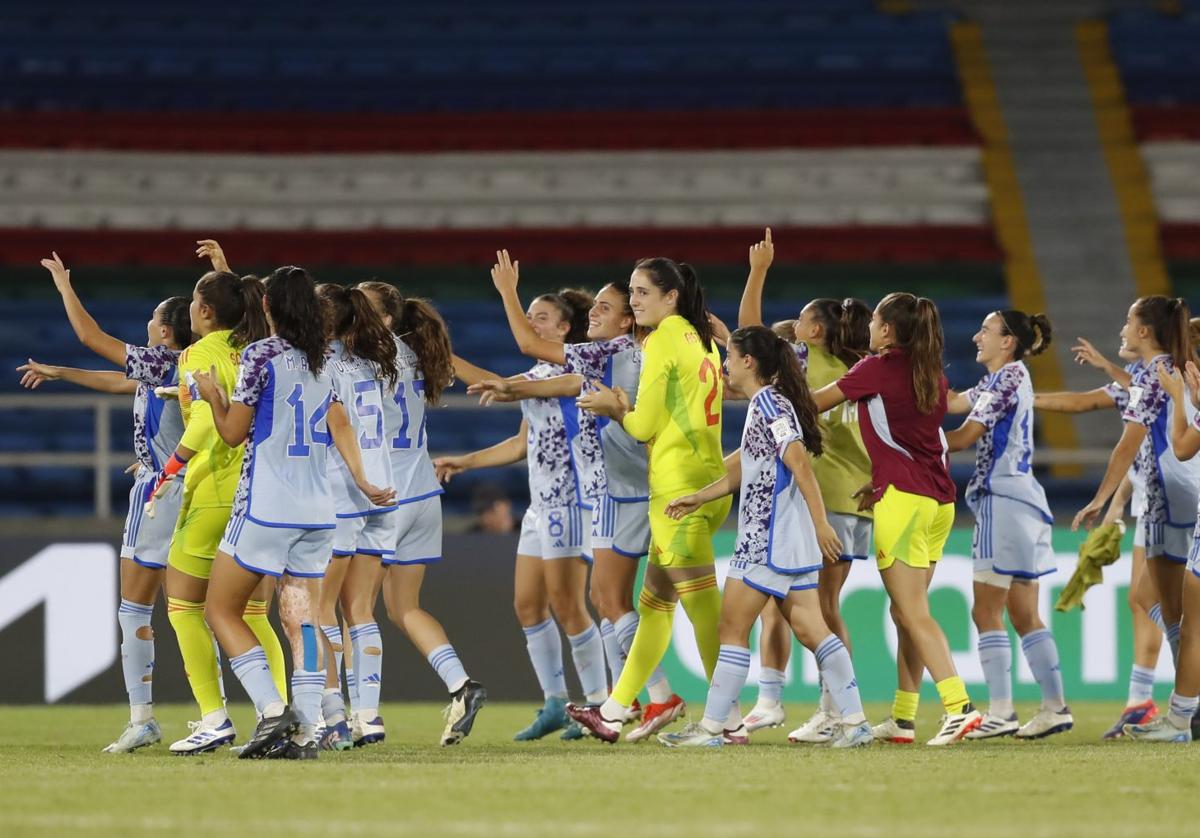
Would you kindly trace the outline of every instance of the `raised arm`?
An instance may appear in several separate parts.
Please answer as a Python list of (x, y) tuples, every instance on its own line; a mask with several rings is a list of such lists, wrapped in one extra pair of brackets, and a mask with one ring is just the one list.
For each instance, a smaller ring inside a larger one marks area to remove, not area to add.
[(973, 406), (972, 400), (964, 393), (951, 390), (949, 391), (947, 400), (948, 406), (947, 412), (953, 414), (965, 414), (970, 412)]
[(975, 445), (985, 432), (985, 426), (973, 420), (969, 419), (957, 428), (946, 433), (947, 447), (950, 452), (965, 450)]
[(44, 382), (62, 380), (96, 391), (114, 394), (135, 394), (139, 383), (128, 379), (124, 374), (113, 371), (99, 371), (47, 365), (28, 359), (28, 363), (15, 369), (22, 374), (21, 385), (28, 389), (35, 389)]
[(740, 303), (738, 315), (738, 327), (763, 325), (762, 308), (762, 292), (767, 272), (773, 260), (774, 251), (770, 227), (765, 230), (764, 240), (750, 247), (749, 254), (750, 270)]
[(1137, 422), (1126, 422), (1121, 436), (1110, 457), (1104, 477), (1092, 501), (1074, 517), (1072, 530), (1077, 530), (1080, 525), (1090, 526), (1097, 516), (1103, 512), (1106, 503), (1119, 486), (1133, 463), (1139, 449), (1147, 434), (1147, 427)]
[(544, 379), (533, 380), (524, 377), (511, 379), (487, 379), (476, 383), (468, 387), (468, 393), (480, 395), (480, 403), (486, 405), (495, 402), (511, 402), (529, 399), (572, 397), (579, 396), (582, 391), (584, 377), (576, 374), (565, 374)]
[(1200, 450), (1200, 431), (1188, 419), (1186, 408), (1187, 395), (1181, 373), (1177, 370), (1167, 373), (1161, 364), (1158, 369), (1158, 378), (1171, 399), (1172, 409), (1170, 424), (1170, 437), (1173, 451), (1178, 459), (1182, 461), (1191, 460)]
[(823, 413), (845, 402), (847, 398), (840, 389), (836, 381), (823, 387), (812, 394), (819, 413)]
[(1090, 365), (1102, 371), (1123, 387), (1128, 388), (1132, 379), (1132, 375), (1121, 366), (1109, 360), (1084, 338), (1077, 338), (1077, 344), (1072, 347), (1076, 363), (1082, 365)]
[(1112, 397), (1104, 387), (1084, 392), (1068, 392), (1034, 393), (1034, 405), (1036, 409), (1054, 412), (1071, 413), (1079, 413), (1115, 407), (1115, 403)]
[(52, 258), (41, 260), (41, 264), (50, 272), (55, 285), (61, 296), (68, 319), (80, 342), (98, 355), (113, 363), (121, 366), (125, 365), (126, 346), (124, 342), (104, 332), (95, 320), (86, 310), (76, 294), (70, 281), (70, 273), (56, 253), (52, 253)]
[(510, 329), (522, 354), (541, 360), (561, 365), (565, 363), (565, 349), (562, 343), (546, 340), (538, 336), (530, 324), (520, 301), (517, 290), (519, 275), (519, 262), (512, 262), (507, 250), (497, 251), (497, 262), (491, 270), (492, 280), (501, 297)]
[(488, 379), (499, 379), (503, 377), (489, 370), (477, 366), (467, 361), (456, 354), (452, 354), (452, 359), (454, 376), (458, 379), (469, 385)]
[(518, 462), (526, 456), (528, 427), (527, 423), (522, 420), (518, 433), (490, 447), (462, 455), (439, 457), (433, 461), (439, 482), (449, 483), (454, 476), (468, 470), (508, 465)]

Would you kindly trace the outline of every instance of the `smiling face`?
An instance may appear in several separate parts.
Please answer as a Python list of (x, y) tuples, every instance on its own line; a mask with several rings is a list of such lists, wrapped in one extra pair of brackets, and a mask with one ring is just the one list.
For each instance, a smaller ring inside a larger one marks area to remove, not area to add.
[(633, 315), (629, 313), (627, 300), (621, 292), (611, 285), (607, 285), (601, 290), (588, 314), (588, 339), (595, 341), (609, 340), (631, 332), (634, 323)]
[(753, 357), (742, 353), (732, 341), (728, 347), (727, 352), (726, 369), (729, 382), (735, 389), (749, 396), (754, 394), (761, 386), (757, 373), (757, 364)]
[(1011, 335), (1003, 335), (1004, 325), (999, 313), (992, 313), (985, 318), (980, 329), (972, 339), (977, 348), (976, 360), (990, 369), (997, 369), (1012, 359), (1016, 348), (1016, 338)]
[(529, 306), (526, 316), (536, 335), (541, 339), (561, 343), (570, 330), (570, 324), (563, 319), (557, 306), (547, 300), (536, 300)]
[(676, 314), (679, 295), (675, 289), (664, 294), (651, 280), (648, 274), (640, 270), (635, 270), (631, 276), (630, 282), (631, 294), (630, 303), (637, 325), (647, 328), (656, 328), (666, 317)]
[(1154, 339), (1153, 330), (1139, 318), (1136, 312), (1137, 303), (1133, 303), (1128, 311), (1126, 321), (1120, 332), (1121, 342), (1121, 352), (1145, 359), (1152, 357), (1161, 351)]

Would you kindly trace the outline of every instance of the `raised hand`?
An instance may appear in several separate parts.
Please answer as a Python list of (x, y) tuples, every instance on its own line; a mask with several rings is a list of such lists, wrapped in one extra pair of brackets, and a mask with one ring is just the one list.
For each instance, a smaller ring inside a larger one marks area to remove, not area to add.
[(1077, 338), (1077, 344), (1070, 349), (1075, 355), (1075, 362), (1080, 365), (1090, 365), (1101, 370), (1106, 370), (1110, 363), (1089, 341), (1083, 338)]
[(1164, 390), (1172, 400), (1177, 402), (1184, 396), (1184, 380), (1182, 375), (1179, 370), (1175, 369), (1168, 371), (1164, 364), (1158, 364), (1156, 372), (1160, 383)]
[(17, 367), (16, 371), (23, 373), (20, 383), (22, 387), (29, 389), (35, 389), (44, 382), (57, 380), (61, 377), (57, 367), (36, 362), (32, 359), (28, 359), (26, 364)]
[(48, 259), (42, 259), (40, 264), (49, 271), (56, 287), (60, 291), (70, 287), (70, 272), (65, 266), (61, 259), (56, 252), (52, 252), (52, 258)]
[(768, 226), (765, 231), (765, 239), (756, 244), (751, 246), (749, 250), (749, 261), (751, 270), (765, 272), (773, 262), (774, 252), (771, 230)]
[(708, 315), (709, 322), (713, 332), (714, 339), (722, 346), (726, 346), (731, 333), (728, 327), (721, 319), (711, 312)]
[(222, 249), (218, 242), (214, 240), (197, 240), (197, 245), (196, 256), (200, 258), (206, 258), (210, 260), (213, 270), (219, 272), (228, 272), (230, 269)]
[(1189, 360), (1186, 365), (1184, 371), (1184, 378), (1195, 406), (1200, 407), (1200, 369), (1195, 362)]
[(467, 388), (468, 394), (480, 396), (480, 405), (486, 406), (493, 403), (510, 402), (517, 401), (512, 394), (511, 384), (507, 381), (502, 379), (487, 379), (471, 385)]
[(494, 285), (499, 292), (516, 291), (519, 279), (519, 262), (512, 261), (507, 250), (497, 251), (497, 262), (490, 271)]

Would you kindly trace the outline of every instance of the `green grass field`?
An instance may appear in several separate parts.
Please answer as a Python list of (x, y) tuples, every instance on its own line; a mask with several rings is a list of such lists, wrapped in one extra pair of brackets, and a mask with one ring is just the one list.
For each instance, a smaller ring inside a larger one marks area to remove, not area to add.
[[(173, 833), (177, 834), (415, 835), (618, 836), (663, 835), (966, 836), (1183, 835), (1195, 828), (1200, 780), (1200, 747), (1097, 741), (1120, 708), (1109, 704), (1078, 704), (1074, 732), (1045, 741), (968, 743), (948, 749), (875, 745), (852, 753), (786, 744), (786, 728), (759, 733), (750, 747), (674, 752), (655, 744), (605, 746), (595, 741), (514, 744), (510, 734), (530, 720), (534, 705), (496, 704), (484, 708), (472, 736), (457, 748), (439, 748), (440, 706), (387, 705), (388, 739), (384, 744), (341, 754), (324, 754), (317, 763), (240, 762), (227, 752), (196, 758), (169, 757), (165, 744), (124, 757), (99, 753), (127, 719), (125, 706), (4, 708), (0, 760), (0, 835)], [(157, 708), (168, 741), (186, 734), (190, 707), (176, 705)], [(933, 733), (939, 708), (925, 702), (917, 735)], [(244, 737), (253, 727), (248, 706), (235, 707), (235, 719)], [(789, 723), (803, 721), (811, 707), (789, 707)], [(872, 718), (886, 716), (887, 707), (871, 706)]]

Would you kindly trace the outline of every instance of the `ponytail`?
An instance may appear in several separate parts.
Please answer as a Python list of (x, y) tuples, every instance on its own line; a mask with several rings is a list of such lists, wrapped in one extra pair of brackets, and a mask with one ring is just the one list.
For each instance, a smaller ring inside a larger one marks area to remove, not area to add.
[(387, 328), (364, 291), (333, 284), (323, 284), (317, 287), (317, 295), (325, 305), (327, 335), (340, 339), (349, 355), (367, 360), (375, 365), (381, 378), (387, 382), (389, 388), (394, 388), (399, 378), (396, 345), (392, 334)]
[(259, 284), (260, 294), (265, 293), (276, 334), (305, 355), (310, 372), (317, 376), (324, 368), (327, 345), (320, 302), (317, 297), (313, 279), (304, 268), (285, 266), (274, 270), (263, 283)]
[(425, 402), (433, 407), (438, 405), (443, 392), (453, 380), (452, 348), (447, 328), (441, 316), (428, 301), (417, 298), (405, 298), (394, 285), (376, 280), (357, 283), (355, 290), (377, 294), (383, 313), (391, 317), (393, 331), (417, 355), (417, 365), (425, 384)]
[(854, 298), (840, 300), (821, 298), (811, 302), (807, 307), (822, 326), (825, 334), (826, 350), (850, 368), (868, 354), (870, 341), (869, 325), (872, 315), (871, 309), (861, 300)]
[(534, 302), (546, 302), (554, 306), (558, 310), (561, 320), (570, 326), (563, 342), (570, 344), (587, 342), (588, 322), (588, 313), (594, 304), (594, 297), (584, 289), (564, 288), (555, 294), (543, 294), (536, 298)]
[(1164, 351), (1170, 355), (1176, 368), (1181, 369), (1192, 356), (1192, 347), (1190, 333), (1190, 313), (1186, 301), (1181, 298), (1169, 298), (1159, 295), (1140, 298), (1134, 305), (1134, 313), (1141, 322), (1152, 330), (1156, 342)]
[(230, 341), (235, 348), (242, 349), (251, 343), (270, 336), (270, 326), (263, 311), (262, 303), (263, 293), (261, 281), (255, 276), (238, 277), (229, 271), (213, 271), (203, 275), (197, 284), (196, 290), (203, 302), (213, 310), (215, 323), (218, 328), (232, 330)]
[(183, 296), (173, 296), (160, 303), (160, 318), (163, 325), (171, 329), (174, 348), (183, 349), (191, 345), (195, 338), (191, 330), (190, 313), (190, 298)]
[(1026, 355), (1035, 356), (1042, 353), (1051, 343), (1052, 330), (1050, 322), (1046, 315), (1040, 314), (1029, 315), (1017, 310), (996, 311), (1001, 320), (1003, 335), (1015, 337), (1016, 347), (1013, 353), (1013, 361), (1021, 361)]
[(791, 403), (796, 413), (806, 449), (814, 456), (819, 456), (823, 451), (823, 442), (819, 422), (819, 414), (804, 373), (792, 345), (765, 326), (751, 326), (737, 329), (731, 334), (729, 342), (742, 354), (755, 360), (758, 377), (763, 383), (771, 385)]
[(914, 395), (917, 408), (923, 414), (931, 414), (939, 404), (943, 375), (943, 357), (944, 337), (938, 309), (932, 300), (903, 292), (893, 292), (885, 297), (877, 308), (880, 318), (892, 327), (894, 334), (893, 346), (909, 353), (913, 372)]
[(653, 284), (664, 294), (674, 291), (678, 294), (676, 310), (697, 332), (705, 352), (713, 351), (714, 346), (713, 333), (706, 304), (704, 292), (694, 268), (686, 263), (677, 263), (665, 257), (655, 257), (639, 260), (635, 265), (635, 270), (644, 272)]

